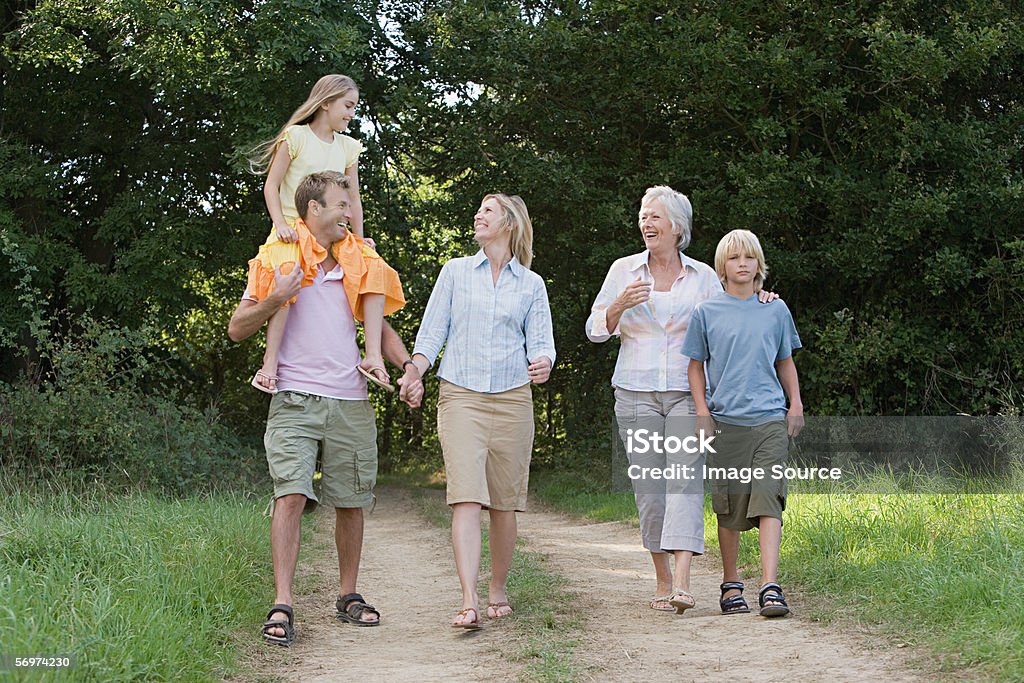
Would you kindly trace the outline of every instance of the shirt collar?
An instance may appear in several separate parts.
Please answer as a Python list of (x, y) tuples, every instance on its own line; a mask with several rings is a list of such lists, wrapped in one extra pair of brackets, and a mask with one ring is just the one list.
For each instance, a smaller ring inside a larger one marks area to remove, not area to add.
[[(640, 273), (646, 268), (649, 274), (649, 260), (650, 254), (649, 250), (646, 250), (633, 256), (633, 260), (629, 265), (630, 272), (635, 273)], [(687, 268), (694, 271), (698, 270), (697, 265), (699, 262), (689, 257), (680, 250), (679, 255), (683, 269), (680, 274), (680, 278), (684, 276)]]
[[(481, 248), (473, 258), (472, 256), (471, 265), (475, 269), (485, 263), (489, 263), (489, 259)], [(517, 277), (521, 275), (524, 268), (513, 254), (511, 261), (505, 266)]]

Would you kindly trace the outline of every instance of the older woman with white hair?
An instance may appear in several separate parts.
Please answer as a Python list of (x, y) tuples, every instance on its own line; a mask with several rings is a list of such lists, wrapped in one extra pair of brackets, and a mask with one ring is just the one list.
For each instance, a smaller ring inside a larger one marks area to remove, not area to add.
[[(653, 441), (654, 434), (683, 438), (695, 433), (696, 413), (687, 377), (688, 360), (680, 351), (696, 304), (723, 291), (714, 269), (683, 254), (691, 239), (692, 207), (687, 197), (667, 186), (649, 187), (641, 202), (638, 224), (646, 250), (613, 262), (585, 325), (589, 340), (600, 343), (619, 335), (621, 344), (613, 378), (616, 420), (627, 454), (644, 547), (650, 551), (658, 583), (650, 608), (681, 613), (696, 605), (689, 586), (691, 558), (704, 552), (702, 451), (669, 453), (668, 443)], [(737, 581), (722, 584), (720, 607), (725, 614), (750, 611), (742, 597), (743, 584)], [(660, 474), (671, 470), (677, 478), (667, 486)]]

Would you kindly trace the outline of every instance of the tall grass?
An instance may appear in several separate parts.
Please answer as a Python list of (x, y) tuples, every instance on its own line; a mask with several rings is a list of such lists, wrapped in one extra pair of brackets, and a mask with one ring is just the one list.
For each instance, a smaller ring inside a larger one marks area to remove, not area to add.
[(1024, 525), (1020, 514), (1024, 496), (1018, 495), (793, 495), (787, 509), (781, 565), (786, 579), (827, 598), (828, 607), (817, 614), (827, 620), (843, 615), (876, 624), (913, 644), (924, 645), (933, 652), (942, 671), (976, 666), (979, 674), (1005, 680), (1024, 680), (1024, 595), (1019, 591), (1024, 578)]
[(6, 655), (69, 655), (75, 658), (75, 668), (66, 672), (20, 671), (21, 680), (139, 681), (206, 680), (234, 672), (240, 624), (247, 635), (262, 619), (269, 581), (266, 522), (261, 515), (262, 504), (235, 494), (173, 501), (140, 494), (119, 498), (65, 491), (17, 491), (6, 485), (0, 498), (0, 642)]

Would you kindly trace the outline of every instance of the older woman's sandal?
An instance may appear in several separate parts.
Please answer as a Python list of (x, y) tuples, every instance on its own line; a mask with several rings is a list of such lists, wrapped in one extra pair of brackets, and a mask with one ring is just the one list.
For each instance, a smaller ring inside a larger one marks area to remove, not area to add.
[[(742, 596), (744, 585), (742, 582), (725, 582), (720, 585), (721, 594), (720, 605), (721, 610), (724, 615), (747, 613), (751, 612), (749, 606)], [(731, 590), (739, 590), (740, 594), (726, 598), (724, 594)]]
[(784, 597), (781, 586), (773, 581), (762, 585), (759, 591), (759, 599), (760, 615), (767, 617), (779, 617), (784, 616), (790, 613), (790, 609)]
[[(262, 627), (262, 636), (264, 641), (286, 647), (288, 647), (294, 642), (294, 633), (293, 620), (294, 614), (291, 606), (283, 604), (275, 604), (268, 613), (267, 618)], [(280, 629), (284, 632), (283, 636), (274, 635), (269, 632), (273, 629)], [(286, 615), (286, 620), (272, 618), (275, 613), (282, 613)]]
[(676, 590), (669, 598), (669, 603), (674, 609), (676, 614), (683, 614), (688, 609), (695, 607), (696, 602), (694, 596), (687, 591), (681, 590)]
[[(339, 597), (336, 602), (337, 617), (342, 620), (353, 625), (364, 627), (378, 626), (380, 622), (380, 613), (373, 606), (366, 603), (361, 595), (357, 593), (352, 593)], [(368, 612), (376, 615), (376, 619), (371, 621), (362, 620), (362, 616)]]

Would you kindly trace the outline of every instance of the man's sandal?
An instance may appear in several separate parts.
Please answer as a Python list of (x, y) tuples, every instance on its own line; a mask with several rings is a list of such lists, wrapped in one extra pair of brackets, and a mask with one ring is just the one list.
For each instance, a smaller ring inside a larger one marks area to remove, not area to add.
[(479, 613), (477, 609), (472, 607), (468, 607), (460, 610), (456, 613), (456, 617), (462, 616), (464, 617), (468, 615), (468, 613), (472, 612), (474, 616), (473, 620), (461, 623), (453, 623), (450, 625), (454, 628), (459, 628), (469, 630), (477, 630), (482, 628), (480, 621)]
[(380, 372), (386, 377), (387, 377), (385, 369), (380, 367), (375, 367), (368, 371), (360, 366), (356, 366), (356, 370), (361, 374), (369, 381), (381, 388), (389, 392), (395, 392), (395, 387), (385, 379), (381, 379), (376, 373)]
[[(725, 582), (720, 585), (721, 594), (720, 605), (722, 613), (725, 615), (747, 613), (751, 612), (749, 606), (742, 596), (744, 585), (742, 582)], [(726, 598), (725, 593), (731, 590), (739, 590), (740, 594)]]
[(669, 597), (669, 603), (675, 610), (675, 614), (683, 614), (688, 609), (695, 607), (695, 599), (693, 595), (687, 591), (677, 590)]
[[(366, 603), (361, 595), (357, 593), (351, 593), (339, 597), (336, 602), (337, 616), (339, 619), (356, 626), (367, 627), (378, 626), (380, 623), (380, 612), (370, 605)], [(362, 617), (367, 611), (377, 616), (376, 620), (370, 621), (363, 620)]]
[(250, 382), (251, 386), (265, 393), (272, 394), (276, 394), (278, 391), (275, 384), (273, 388), (265, 386), (259, 382), (260, 378), (261, 378), (268, 382), (277, 382), (279, 378), (275, 376), (268, 375), (261, 370), (259, 370)]
[[(262, 636), (264, 641), (286, 647), (290, 647), (294, 640), (294, 631), (293, 622), (294, 614), (291, 606), (283, 604), (275, 604), (268, 613), (267, 618), (262, 627)], [(278, 627), (284, 631), (284, 636), (273, 635), (269, 631)], [(276, 613), (283, 613), (287, 616), (287, 620), (275, 619), (271, 617)]]
[(759, 599), (760, 615), (767, 617), (779, 617), (784, 616), (790, 613), (790, 609), (784, 597), (781, 586), (773, 582), (769, 582), (761, 586), (759, 593)]

